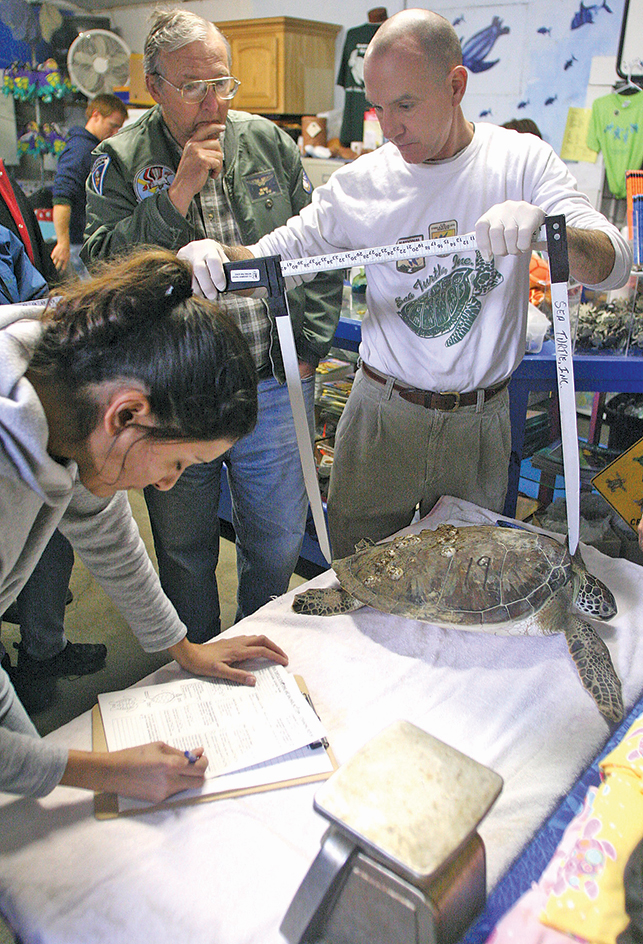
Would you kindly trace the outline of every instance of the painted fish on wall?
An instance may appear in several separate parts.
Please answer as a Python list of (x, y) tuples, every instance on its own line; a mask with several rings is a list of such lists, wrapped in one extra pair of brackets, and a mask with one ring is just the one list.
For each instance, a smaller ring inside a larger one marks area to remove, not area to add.
[(580, 5), (579, 9), (575, 14), (572, 20), (570, 29), (574, 30), (586, 24), (593, 24), (599, 11), (603, 9), (611, 15), (612, 11), (605, 0), (600, 4), (584, 5), (583, 0), (580, 0)]
[(463, 63), (472, 73), (483, 73), (495, 65), (501, 60), (485, 61), (485, 57), (489, 54), (498, 38), (510, 32), (510, 28), (502, 25), (502, 18), (494, 16), (491, 25), (480, 31), (464, 43), (462, 47)]

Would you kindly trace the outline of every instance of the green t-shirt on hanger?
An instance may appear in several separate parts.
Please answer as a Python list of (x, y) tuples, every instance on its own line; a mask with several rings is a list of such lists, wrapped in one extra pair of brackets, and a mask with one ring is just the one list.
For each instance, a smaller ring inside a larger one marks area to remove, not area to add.
[(613, 92), (596, 100), (593, 104), (590, 124), (587, 135), (587, 146), (593, 150), (603, 153), (607, 180), (610, 190), (615, 197), (626, 198), (626, 185), (625, 170), (641, 169), (643, 162), (643, 92), (625, 95)]

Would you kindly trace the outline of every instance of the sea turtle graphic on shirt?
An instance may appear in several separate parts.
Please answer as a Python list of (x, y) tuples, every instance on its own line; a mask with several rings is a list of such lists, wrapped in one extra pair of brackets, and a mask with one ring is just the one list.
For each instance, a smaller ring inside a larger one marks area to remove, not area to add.
[(480, 252), (476, 250), (474, 260), (453, 255), (451, 271), (447, 273), (442, 267), (437, 270), (438, 276), (422, 294), (402, 304), (398, 314), (406, 325), (418, 336), (424, 338), (432, 338), (451, 333), (445, 344), (449, 347), (461, 341), (470, 330), (481, 309), (480, 296), (485, 295), (503, 281), (503, 277), (497, 270), (493, 262), (485, 262)]

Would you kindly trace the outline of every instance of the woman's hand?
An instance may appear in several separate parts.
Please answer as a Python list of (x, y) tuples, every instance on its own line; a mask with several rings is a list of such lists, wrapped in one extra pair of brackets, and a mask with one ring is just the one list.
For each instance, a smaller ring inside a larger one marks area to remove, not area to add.
[(189, 643), (186, 636), (178, 643), (168, 649), (173, 658), (186, 670), (195, 675), (224, 678), (247, 685), (254, 685), (256, 681), (253, 674), (239, 668), (233, 668), (234, 663), (252, 659), (264, 658), (285, 666), (288, 662), (288, 658), (282, 649), (264, 635), (257, 636), (241, 636), (222, 639), (206, 644)]
[(193, 764), (183, 752), (162, 742), (156, 742), (113, 752), (89, 752), (70, 750), (67, 765), (60, 784), (85, 788), (96, 791), (115, 792), (122, 796), (158, 803), (178, 792), (202, 785), (208, 764), (202, 748), (192, 750), (192, 755), (198, 758)]

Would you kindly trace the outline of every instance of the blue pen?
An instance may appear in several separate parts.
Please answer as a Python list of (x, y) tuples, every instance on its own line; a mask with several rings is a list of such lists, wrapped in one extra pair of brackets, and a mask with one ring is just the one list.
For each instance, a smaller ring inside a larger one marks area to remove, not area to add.
[(198, 757), (189, 750), (185, 750), (184, 752), (184, 756), (188, 759), (189, 763), (192, 764), (196, 763), (198, 759)]

